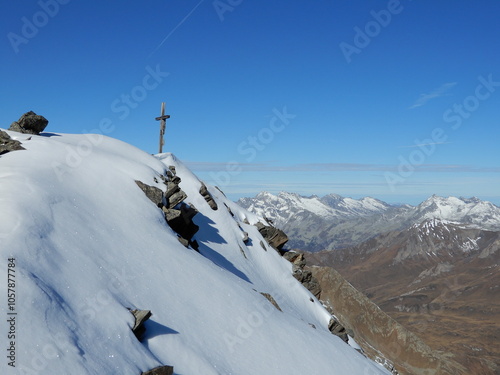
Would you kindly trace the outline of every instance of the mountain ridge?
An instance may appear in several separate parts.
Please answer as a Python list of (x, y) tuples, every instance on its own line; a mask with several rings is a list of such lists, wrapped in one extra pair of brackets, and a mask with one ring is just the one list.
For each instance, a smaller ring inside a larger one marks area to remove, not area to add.
[[(2, 211), (0, 218), (0, 239), (1, 243), (0, 278), (7, 280), (7, 270), (15, 269), (16, 283), (9, 282), (9, 288), (17, 288), (11, 307), (20, 317), (9, 331), (8, 323), (0, 325), (0, 336), (13, 335), (10, 353), (12, 366), (2, 363), (3, 373), (96, 375), (100, 374), (149, 375), (151, 369), (167, 366), (177, 374), (192, 375), (304, 373), (357, 374), (388, 374), (386, 370), (368, 359), (329, 331), (330, 315), (315, 297), (293, 277), (291, 264), (270, 246), (255, 224), (267, 225), (264, 219), (230, 202), (218, 188), (204, 184), (175, 155), (168, 153), (153, 156), (125, 143), (108, 137), (95, 135), (91, 144), (87, 135), (52, 133), (34, 135), (5, 131), (8, 137), (20, 143), (23, 149), (15, 147), (0, 155), (0, 200)], [(7, 297), (7, 283), (0, 283), (0, 292)], [(1, 303), (0, 310), (7, 317), (7, 303)], [(142, 324), (145, 332), (133, 332)]]
[(469, 198), (441, 197), (434, 195), (416, 206), (406, 205), (392, 205), (370, 197), (358, 199), (346, 198), (336, 194), (330, 194), (320, 198), (316, 196), (304, 197), (294, 193), (281, 192), (277, 195), (265, 192), (253, 198), (243, 198), (237, 201), (243, 207), (273, 221), (275, 225), (289, 234), (290, 239), (289, 246), (308, 251), (318, 251), (326, 249), (336, 249), (355, 245), (386, 231), (399, 230), (430, 219), (446, 220), (474, 228), (489, 230), (500, 230), (500, 208), (490, 202), (481, 200), (475, 197)]

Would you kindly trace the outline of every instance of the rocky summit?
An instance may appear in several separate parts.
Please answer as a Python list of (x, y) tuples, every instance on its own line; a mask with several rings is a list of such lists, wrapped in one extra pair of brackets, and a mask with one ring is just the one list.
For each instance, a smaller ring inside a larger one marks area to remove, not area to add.
[(27, 134), (32, 134), (37, 135), (44, 131), (44, 130), (48, 124), (48, 120), (44, 117), (33, 112), (34, 111), (30, 111), (20, 116), (19, 120), (15, 121), (10, 125), (9, 130)]

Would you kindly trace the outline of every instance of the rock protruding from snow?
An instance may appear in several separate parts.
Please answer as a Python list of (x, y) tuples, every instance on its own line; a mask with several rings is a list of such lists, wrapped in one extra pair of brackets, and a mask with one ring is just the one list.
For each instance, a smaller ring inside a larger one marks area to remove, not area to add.
[(146, 372), (142, 373), (142, 375), (173, 375), (174, 373), (174, 368), (171, 366), (163, 366), (152, 369)]
[(270, 225), (268, 227), (260, 222), (257, 222), (256, 226), (261, 234), (272, 247), (278, 251), (282, 249), (284, 245), (288, 240), (287, 235), (281, 230)]
[(135, 319), (134, 326), (132, 327), (132, 331), (139, 341), (140, 340), (144, 334), (146, 329), (144, 326), (144, 322), (146, 322), (152, 315), (151, 311), (147, 310), (141, 310), (133, 309), (135, 310), (130, 310), (131, 313), (134, 317)]
[(202, 183), (199, 191), (212, 210), (217, 210), (218, 208), (217, 204), (210, 193), (209, 192), (205, 184), (203, 183)]
[(348, 343), (348, 335), (346, 330), (344, 326), (337, 320), (332, 317), (330, 320), (328, 327), (331, 333), (341, 338), (344, 342)]
[(11, 151), (20, 150), (25, 150), (25, 148), (21, 146), (21, 142), (17, 140), (12, 139), (7, 133), (1, 130), (0, 131), (0, 155), (7, 153)]
[[(152, 202), (163, 211), (165, 219), (169, 226), (179, 235), (178, 239), (187, 248), (190, 244), (196, 250), (197, 246), (196, 242), (191, 242), (192, 237), (200, 228), (191, 220), (198, 212), (195, 208), (184, 203), (187, 195), (179, 186), (181, 179), (175, 175), (175, 167), (172, 166), (166, 173), (166, 177), (160, 174), (160, 178), (166, 186), (166, 190), (165, 194), (159, 187), (151, 186), (137, 180), (135, 182)], [(155, 178), (155, 183), (159, 180)]]
[(276, 301), (272, 296), (271, 294), (263, 292), (260, 293), (278, 310), (282, 312), (282, 310)]
[(8, 130), (14, 131), (22, 133), (38, 135), (45, 129), (48, 124), (48, 120), (44, 117), (33, 112), (34, 111), (29, 111), (21, 116), (20, 119), (16, 121), (11, 124)]
[(309, 270), (305, 269), (306, 261), (303, 254), (297, 252), (289, 251), (285, 253), (284, 252), (283, 257), (292, 263), (292, 272), (295, 279), (296, 279), (310, 291), (315, 297), (320, 298), (321, 291), (321, 287), (316, 279)]
[(164, 195), (162, 190), (157, 187), (148, 185), (140, 181), (136, 180), (136, 183), (150, 200), (156, 205), (160, 208), (165, 204), (163, 204), (164, 200)]

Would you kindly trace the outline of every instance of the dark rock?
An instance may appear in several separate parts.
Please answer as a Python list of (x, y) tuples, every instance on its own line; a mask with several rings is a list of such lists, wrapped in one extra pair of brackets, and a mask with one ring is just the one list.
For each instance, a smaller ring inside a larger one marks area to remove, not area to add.
[(240, 245), (239, 245), (238, 244), (240, 251), (244, 257), (246, 260), (247, 258), (246, 254), (243, 249)]
[(184, 191), (180, 190), (172, 194), (168, 199), (168, 207), (174, 207), (178, 204), (184, 201), (187, 197), (186, 193)]
[(292, 271), (293, 276), (307, 288), (315, 297), (319, 299), (321, 295), (321, 288), (319, 283), (317, 279), (313, 276), (311, 271), (304, 268), (306, 265), (306, 261), (304, 255), (301, 253), (290, 251), (283, 254), (283, 257), (291, 262), (293, 266)]
[(234, 214), (230, 208), (225, 202), (224, 204), (228, 211), (231, 215), (233, 218), (234, 216)]
[(189, 240), (186, 239), (180, 236), (177, 237), (180, 243), (187, 248), (189, 247)]
[(284, 253), (283, 257), (292, 263), (300, 268), (304, 268), (305, 264), (306, 266), (306, 261), (303, 254), (291, 251)]
[(12, 123), (9, 129), (10, 130), (28, 134), (33, 134), (38, 135), (45, 129), (48, 124), (48, 120), (42, 116), (38, 115), (32, 111), (29, 111), (21, 116), (19, 120)]
[(145, 331), (144, 322), (148, 320), (152, 315), (151, 311), (147, 310), (141, 310), (133, 309), (135, 310), (130, 310), (130, 311), (133, 315), (135, 319), (135, 322), (133, 327), (132, 330), (136, 337), (140, 340)]
[(280, 311), (282, 311), (281, 309), (273, 297), (268, 293), (261, 292), (260, 294), (261, 294), (272, 303), (274, 307)]
[(226, 197), (225, 193), (217, 186), (215, 186), (216, 189), (225, 197)]
[(21, 142), (14, 140), (5, 132), (0, 130), (0, 155), (4, 154), (11, 151), (20, 150), (26, 150), (21, 146)]
[(174, 371), (174, 368), (171, 366), (160, 366), (146, 372), (144, 372), (140, 375), (173, 375)]
[(264, 243), (262, 242), (264, 241), (260, 241), (260, 244), (262, 248), (266, 251), (267, 251), (267, 249)]
[(191, 219), (196, 215), (197, 211), (193, 208), (183, 203), (180, 208), (181, 209), (163, 208), (163, 210), (165, 213), (165, 218), (170, 227), (184, 239), (189, 241), (200, 228)]
[(162, 190), (156, 187), (147, 185), (140, 181), (136, 180), (135, 181), (136, 183), (150, 200), (156, 205), (159, 207), (163, 207), (163, 198), (164, 196)]
[(280, 250), (288, 240), (287, 235), (283, 231), (272, 226), (267, 226), (260, 222), (257, 222), (256, 226), (261, 234), (272, 247), (277, 250)]
[(199, 191), (205, 200), (209, 205), (212, 210), (217, 210), (218, 208), (217, 204), (210, 193), (209, 193), (207, 188), (205, 184), (202, 183)]
[(180, 187), (175, 183), (172, 181), (168, 181), (164, 184), (166, 184), (166, 187), (165, 198), (168, 199), (175, 193), (179, 191), (180, 191)]
[(245, 244), (247, 244), (249, 241), (249, 236), (248, 232), (243, 231), (242, 234), (243, 232), (243, 239), (242, 239)]
[(333, 334), (341, 338), (344, 342), (348, 343), (348, 336), (345, 328), (338, 321), (333, 318), (331, 318), (328, 327), (329, 331)]
[(172, 174), (175, 175), (176, 175), (176, 170), (175, 166), (170, 166), (168, 167)]
[(197, 241), (195, 240), (191, 241), (190, 240), (189, 244), (194, 250), (199, 252), (199, 245)]

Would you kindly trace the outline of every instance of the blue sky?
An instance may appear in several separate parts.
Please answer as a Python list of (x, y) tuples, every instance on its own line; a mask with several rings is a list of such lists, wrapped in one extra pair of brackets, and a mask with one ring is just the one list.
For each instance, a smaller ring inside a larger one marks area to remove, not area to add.
[(305, 195), (334, 193), (354, 197), (371, 196), (391, 202), (418, 203), (431, 195), (476, 196), (500, 205), (500, 105), (500, 2), (493, 0), (391, 1), (331, 0), (194, 0), (162, 1), (26, 0), (1, 3), (1, 127), (5, 128), (30, 109), (50, 119), (47, 131), (65, 133), (101, 132), (152, 153), (158, 152), (158, 116), (161, 102), (166, 100), (168, 115), (164, 150), (173, 152), (207, 182), (218, 185), (231, 197), (252, 196), (261, 191), (291, 191)]

